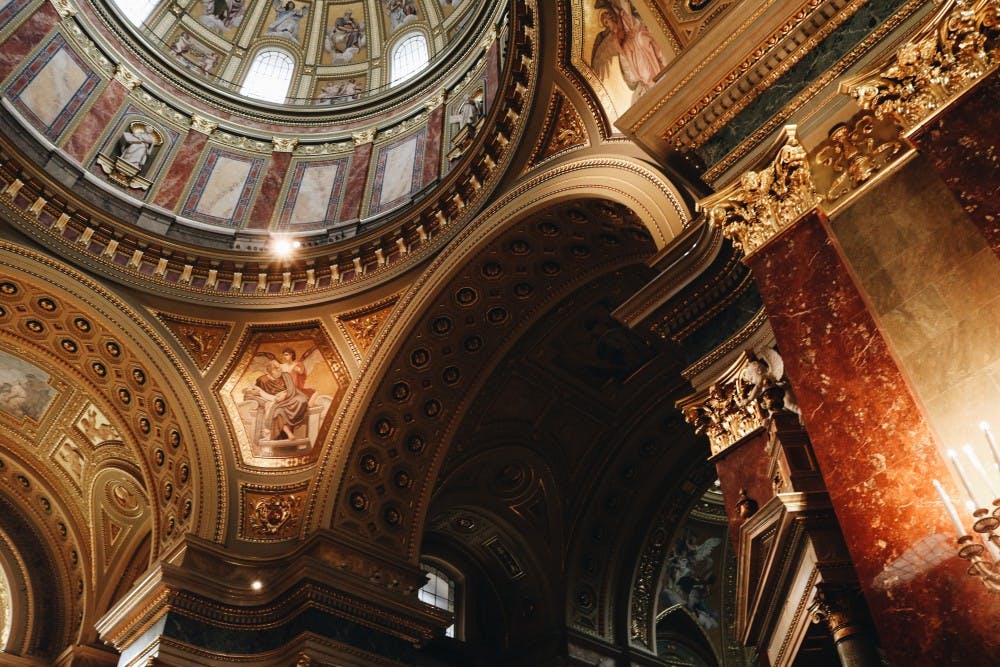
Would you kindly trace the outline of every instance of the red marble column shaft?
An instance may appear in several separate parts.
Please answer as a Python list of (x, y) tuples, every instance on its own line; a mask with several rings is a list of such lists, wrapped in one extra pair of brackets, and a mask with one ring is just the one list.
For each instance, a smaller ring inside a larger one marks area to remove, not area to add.
[(441, 161), (442, 139), (446, 106), (442, 104), (430, 111), (427, 123), (427, 134), (425, 148), (425, 157), (421, 184), (425, 186), (435, 180), (439, 176)]
[(720, 482), (730, 530), (731, 540), (734, 545), (739, 545), (739, 529), (744, 520), (739, 517), (737, 505), (740, 490), (745, 489), (748, 498), (756, 502), (759, 508), (769, 501), (774, 494), (771, 480), (768, 477), (770, 458), (767, 452), (768, 442), (768, 435), (766, 431), (761, 432), (725, 450), (716, 457), (715, 462), (716, 471)]
[[(996, 611), (996, 600), (977, 579), (965, 574), (965, 563), (955, 556), (955, 532), (930, 481), (936, 477), (958, 497), (932, 431), (865, 302), (821, 213), (815, 212), (801, 219), (746, 260), (753, 271), (802, 413), (823, 477), (890, 665), (988, 664), (1000, 652), (992, 618)], [(886, 580), (884, 571), (905, 561), (918, 574), (908, 581)], [(913, 546), (937, 534), (944, 546), (915, 557)]]
[(279, 203), (278, 199), (281, 192), (282, 185), (290, 164), (292, 155), (290, 152), (273, 152), (270, 157), (264, 169), (261, 185), (255, 200), (246, 228), (251, 229), (267, 229), (274, 213)]
[(203, 133), (191, 129), (184, 139), (156, 192), (153, 203), (169, 210), (174, 210), (177, 206), (183, 190), (194, 171), (195, 166), (205, 147), (209, 137)]
[(1000, 74), (996, 72), (979, 83), (931, 121), (909, 138), (938, 173), (980, 231), (996, 255), (1000, 257), (1000, 131)]
[(53, 30), (60, 20), (59, 14), (49, 2), (45, 2), (38, 7), (3, 43), (0, 53), (0, 79), (4, 79), (21, 66), (29, 53)]
[(129, 89), (115, 79), (112, 79), (80, 122), (66, 143), (64, 149), (75, 160), (82, 162), (94, 145), (101, 134), (107, 127), (116, 113), (121, 107), (129, 93)]
[(359, 217), (371, 158), (373, 151), (373, 142), (369, 142), (355, 146), (345, 186), (345, 192), (338, 222), (356, 219)]

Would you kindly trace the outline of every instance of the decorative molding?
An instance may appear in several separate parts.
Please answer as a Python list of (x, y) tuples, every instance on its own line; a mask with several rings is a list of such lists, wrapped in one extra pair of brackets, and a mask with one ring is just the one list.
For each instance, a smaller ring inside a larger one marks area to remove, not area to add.
[(377, 131), (377, 128), (374, 127), (357, 131), (352, 133), (352, 138), (356, 146), (374, 142)]
[(118, 63), (115, 68), (114, 79), (120, 83), (128, 89), (132, 90), (139, 86), (142, 82), (140, 77), (129, 69)]
[(838, 123), (828, 132), (828, 139), (815, 148), (812, 172), (818, 188), (827, 202), (834, 202), (865, 183), (906, 150), (893, 126), (879, 121), (869, 113), (864, 113), (849, 123)]
[(889, 59), (874, 70), (843, 81), (839, 90), (855, 99), (861, 108), (873, 112), (876, 118), (890, 120), (906, 131), (915, 128), (954, 97), (996, 68), (997, 63), (995, 38), (1000, 18), (1000, 0), (948, 0), (925, 24), (915, 37), (903, 44)]
[(281, 137), (272, 137), (272, 152), (293, 153), (299, 142), (299, 140), (295, 138)]
[(814, 184), (807, 154), (796, 137), (796, 126), (785, 126), (776, 154), (760, 170), (747, 170), (737, 182), (699, 203), (707, 212), (710, 224), (721, 228), (724, 235), (748, 257), (782, 231), (815, 207), (820, 199)]
[(194, 319), (160, 311), (154, 311), (155, 316), (163, 325), (169, 329), (184, 350), (188, 353), (198, 369), (204, 373), (211, 366), (224, 346), (233, 328), (233, 323), (227, 322)]
[(559, 88), (555, 86), (547, 107), (542, 132), (539, 137), (530, 157), (526, 162), (525, 172), (555, 155), (575, 148), (589, 145), (589, 139), (583, 119), (576, 107)]

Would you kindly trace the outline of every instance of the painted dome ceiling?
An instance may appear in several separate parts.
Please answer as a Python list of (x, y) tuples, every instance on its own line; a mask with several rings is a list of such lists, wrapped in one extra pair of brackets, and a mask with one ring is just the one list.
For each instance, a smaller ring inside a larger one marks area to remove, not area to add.
[[(124, 17), (142, 47), (158, 55), (163, 72), (173, 77), (183, 74), (227, 97), (234, 94), (319, 111), (369, 104), (376, 98), (392, 96), (403, 88), (398, 83), (400, 68), (408, 62), (415, 65), (414, 79), (434, 79), (428, 76), (462, 55), (462, 46), (473, 46), (483, 27), (484, 4), (463, 0), (358, 0), (351, 2), (320, 0), (109, 0), (110, 12)], [(291, 71), (287, 92), (282, 96), (281, 84), (265, 83), (263, 91), (248, 91), (245, 84), (252, 77), (253, 63), (263, 54), (277, 52), (280, 68)], [(418, 65), (426, 56), (427, 66)]]

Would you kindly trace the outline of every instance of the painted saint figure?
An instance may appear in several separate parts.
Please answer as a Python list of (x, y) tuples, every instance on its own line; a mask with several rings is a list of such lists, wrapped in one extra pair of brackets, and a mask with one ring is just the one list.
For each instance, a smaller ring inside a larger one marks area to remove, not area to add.
[(354, 18), (351, 8), (346, 8), (342, 16), (336, 19), (333, 26), (327, 29), (324, 41), (324, 48), (331, 56), (335, 64), (345, 64), (351, 62), (361, 49), (367, 45), (367, 38), (365, 34), (365, 23)]
[(666, 64), (661, 49), (637, 13), (629, 0), (596, 0), (595, 9), (601, 9), (600, 22), (604, 29), (596, 37), (591, 58), (591, 66), (603, 81), (611, 72), (613, 59), (617, 56), (621, 74), (629, 89), (633, 91), (633, 102), (654, 85), (656, 77)]
[(268, 413), (271, 440), (295, 439), (294, 429), (305, 422), (309, 405), (309, 397), (297, 386), (292, 374), (283, 370), (281, 363), (276, 360), (272, 360), (268, 363), (267, 372), (255, 380), (255, 388), (272, 397), (273, 401)]
[(244, 17), (245, 7), (245, 0), (202, 0), (203, 15), (198, 18), (199, 23), (212, 30), (220, 33), (226, 30), (234, 30), (240, 26)]
[(266, 26), (266, 34), (276, 36), (288, 38), (298, 43), (300, 39), (299, 34), (300, 22), (308, 12), (308, 7), (297, 8), (294, 2), (290, 1), (272, 0), (272, 6), (276, 14), (275, 18)]

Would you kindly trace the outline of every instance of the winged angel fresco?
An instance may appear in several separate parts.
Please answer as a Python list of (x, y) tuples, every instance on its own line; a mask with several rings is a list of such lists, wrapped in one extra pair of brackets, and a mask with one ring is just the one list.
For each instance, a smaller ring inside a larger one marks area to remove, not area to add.
[(722, 543), (722, 539), (714, 536), (700, 541), (693, 535), (689, 533), (677, 538), (666, 559), (662, 590), (660, 596), (660, 609), (683, 605), (700, 626), (708, 631), (719, 626), (717, 610), (709, 608), (708, 598), (717, 575), (713, 553)]
[(632, 103), (653, 86), (656, 77), (665, 65), (663, 53), (629, 0), (596, 0), (595, 9), (600, 10), (600, 22), (603, 29), (596, 37), (591, 56), (591, 66), (601, 80), (605, 81), (612, 73), (614, 60), (617, 58), (622, 77), (632, 93)]
[(306, 452), (313, 447), (322, 422), (332, 403), (332, 396), (318, 394), (316, 390), (308, 386), (310, 375), (321, 361), (321, 352), (314, 345), (299, 357), (293, 348), (284, 348), (279, 357), (267, 351), (258, 351), (247, 370), (247, 375), (256, 378), (251, 386), (243, 389), (243, 401), (237, 404), (240, 417), (251, 440), (251, 448), (260, 456), (285, 456)]

